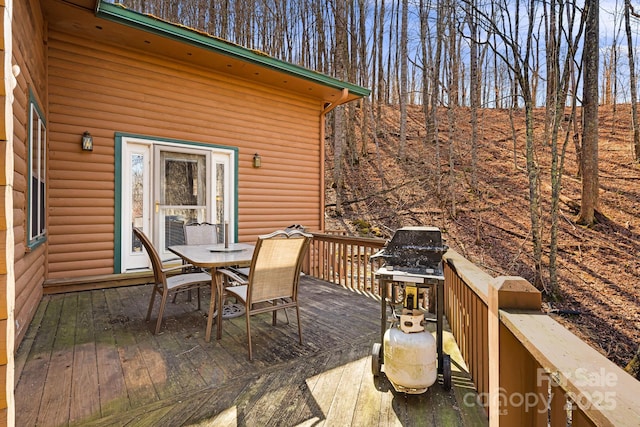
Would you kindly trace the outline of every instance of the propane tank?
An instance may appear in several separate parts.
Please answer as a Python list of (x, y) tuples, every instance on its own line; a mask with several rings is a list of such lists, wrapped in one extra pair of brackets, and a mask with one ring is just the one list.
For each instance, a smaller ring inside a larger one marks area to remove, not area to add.
[(387, 330), (384, 335), (384, 370), (387, 377), (393, 385), (396, 391), (413, 394), (419, 394), (424, 392), (437, 381), (437, 354), (435, 338), (429, 332), (424, 330), (422, 323), (424, 315), (421, 311), (403, 309), (403, 313), (400, 317), (400, 327), (394, 325)]

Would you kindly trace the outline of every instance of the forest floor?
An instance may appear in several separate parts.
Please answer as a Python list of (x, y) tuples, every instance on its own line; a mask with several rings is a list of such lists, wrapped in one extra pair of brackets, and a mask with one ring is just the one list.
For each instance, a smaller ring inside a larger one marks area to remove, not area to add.
[[(343, 213), (338, 216), (335, 206), (332, 148), (327, 146), (326, 178), (327, 192), (326, 229), (346, 229), (355, 235), (362, 234), (362, 222), (370, 223), (369, 233), (388, 238), (401, 226), (432, 225), (440, 228), (447, 245), (493, 276), (521, 276), (533, 283), (534, 271), (528, 184), (525, 160), (524, 118), (522, 113), (514, 117), (515, 145), (508, 110), (485, 109), (480, 112), (476, 176), (479, 192), (470, 191), (473, 178), (470, 117), (468, 109), (458, 108), (454, 114), (439, 112), (439, 149), (432, 143), (425, 143), (424, 115), (419, 107), (410, 107), (405, 161), (398, 161), (399, 110), (387, 108), (378, 124), (377, 138), (369, 137), (362, 156), (345, 169)], [(633, 161), (630, 105), (618, 105), (615, 112), (611, 106), (600, 107), (599, 133), (599, 212), (597, 224), (589, 228), (576, 224), (581, 195), (581, 182), (577, 174), (576, 150), (572, 139), (567, 143), (560, 208), (558, 256), (559, 298), (543, 293), (543, 308), (561, 323), (622, 368), (630, 361), (640, 343), (640, 164)], [(541, 168), (545, 252), (548, 256), (550, 223), (550, 180), (551, 148), (542, 144), (544, 110), (536, 112), (537, 161)], [(548, 287), (548, 276), (542, 285)]]

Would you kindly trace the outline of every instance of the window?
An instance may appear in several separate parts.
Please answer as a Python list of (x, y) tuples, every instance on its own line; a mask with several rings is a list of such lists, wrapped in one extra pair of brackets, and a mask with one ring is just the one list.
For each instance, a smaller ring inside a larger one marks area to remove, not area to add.
[(43, 118), (41, 111), (33, 99), (30, 101), (29, 122), (29, 175), (28, 214), (27, 218), (28, 224), (28, 245), (32, 248), (40, 244), (45, 240), (46, 228), (45, 220), (46, 164), (46, 124)]

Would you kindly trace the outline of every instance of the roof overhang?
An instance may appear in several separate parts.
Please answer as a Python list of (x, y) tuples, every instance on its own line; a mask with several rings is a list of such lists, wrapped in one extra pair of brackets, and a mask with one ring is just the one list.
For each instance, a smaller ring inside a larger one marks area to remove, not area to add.
[(326, 104), (345, 103), (369, 95), (370, 90), (360, 86), (345, 82), (300, 66), (276, 59), (256, 50), (251, 50), (193, 29), (170, 23), (153, 16), (135, 12), (120, 5), (93, 0), (42, 0), (49, 27), (58, 31), (69, 32), (112, 45), (121, 46), (186, 63), (267, 85), (279, 89), (317, 99)]

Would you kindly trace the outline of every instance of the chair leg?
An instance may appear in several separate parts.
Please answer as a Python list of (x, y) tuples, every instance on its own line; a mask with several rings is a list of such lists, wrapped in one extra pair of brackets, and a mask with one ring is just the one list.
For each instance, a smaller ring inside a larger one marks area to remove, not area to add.
[(153, 308), (155, 300), (156, 292), (158, 292), (158, 286), (159, 285), (155, 284), (153, 286), (152, 293), (147, 313), (146, 318), (147, 321), (149, 321)]
[(250, 316), (247, 308), (247, 311), (245, 315), (246, 317), (247, 335), (248, 345), (249, 361), (252, 361), (252, 346), (251, 333), (250, 320)]
[[(285, 314), (287, 324), (289, 324), (290, 323), (287, 310), (285, 309), (283, 309), (283, 310)], [(282, 301), (285, 302), (287, 301)]]
[[(175, 292), (172, 299), (172, 303), (176, 304), (177, 297), (180, 292)], [(187, 301), (191, 302), (192, 298), (191, 293), (191, 289), (188, 289), (188, 294)], [(198, 309), (200, 309), (200, 305), (199, 304)]]
[(299, 342), (302, 346), (303, 343), (302, 338), (302, 332), (300, 320), (300, 313), (298, 304), (296, 302), (296, 309), (298, 328), (299, 338)]
[(159, 308), (158, 317), (154, 334), (158, 334), (160, 330), (161, 326), (164, 309), (168, 298), (168, 291), (164, 290), (163, 291), (160, 306)]
[[(277, 311), (279, 310), (274, 310), (272, 313), (272, 325), (275, 326), (276, 326), (277, 322)], [(289, 324), (288, 312), (287, 311), (285, 308), (281, 309), (284, 311), (286, 319), (286, 324)], [(275, 306), (277, 305), (277, 300), (273, 300), (271, 303)], [(284, 299), (283, 302), (286, 302)]]

